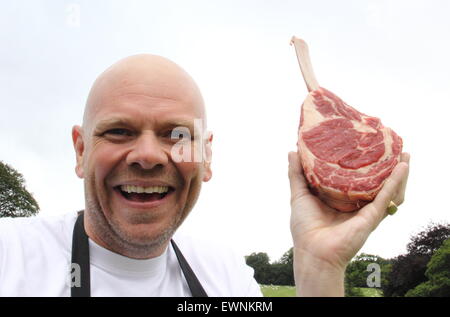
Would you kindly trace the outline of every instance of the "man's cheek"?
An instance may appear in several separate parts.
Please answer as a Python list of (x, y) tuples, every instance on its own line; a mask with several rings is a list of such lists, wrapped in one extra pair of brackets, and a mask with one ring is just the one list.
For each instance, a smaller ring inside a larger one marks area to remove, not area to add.
[(106, 183), (106, 178), (108, 173), (108, 169), (106, 165), (101, 163), (102, 162), (97, 161), (93, 158), (87, 165), (85, 169), (85, 180), (96, 194), (98, 196), (104, 196), (104, 194), (107, 189), (105, 189)]
[(201, 171), (201, 165), (200, 163), (192, 162), (183, 162), (177, 164), (178, 169), (183, 177), (185, 181), (189, 181), (189, 180), (198, 176)]

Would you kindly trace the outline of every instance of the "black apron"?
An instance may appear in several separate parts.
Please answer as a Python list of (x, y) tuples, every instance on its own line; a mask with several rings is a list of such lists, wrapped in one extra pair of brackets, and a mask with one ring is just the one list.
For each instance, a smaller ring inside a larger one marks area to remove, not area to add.
[[(77, 263), (80, 267), (80, 286), (72, 285), (71, 288), (71, 297), (90, 297), (90, 270), (89, 247), (89, 240), (84, 228), (84, 223), (83, 212), (80, 212), (78, 216), (74, 227), (72, 245), (72, 263)], [(206, 293), (199, 281), (179, 249), (173, 240), (171, 240), (171, 244), (177, 257), (180, 266), (187, 282), (189, 288), (193, 297), (207, 297)]]

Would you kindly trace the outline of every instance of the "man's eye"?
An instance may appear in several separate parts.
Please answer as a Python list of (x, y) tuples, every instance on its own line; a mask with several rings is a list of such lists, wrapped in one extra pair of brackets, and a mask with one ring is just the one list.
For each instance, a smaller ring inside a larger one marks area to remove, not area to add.
[(164, 135), (164, 136), (172, 139), (173, 140), (193, 140), (194, 136), (194, 135), (191, 134), (189, 129), (185, 127), (178, 127), (180, 128), (175, 128), (166, 132)]
[(132, 134), (132, 132), (126, 129), (116, 128), (117, 129), (112, 129), (108, 130), (103, 134), (107, 135), (122, 136), (131, 136)]

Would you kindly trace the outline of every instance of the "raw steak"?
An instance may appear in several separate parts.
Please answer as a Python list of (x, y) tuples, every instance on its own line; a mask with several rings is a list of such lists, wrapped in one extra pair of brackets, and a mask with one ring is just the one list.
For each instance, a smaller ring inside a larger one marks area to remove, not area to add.
[(348, 105), (331, 92), (319, 86), (314, 76), (310, 62), (306, 44), (301, 40), (293, 38), (304, 77), (310, 92), (302, 106), (298, 139), (298, 147), (304, 172), (312, 192), (328, 205), (340, 211), (347, 212), (357, 210), (374, 199), (384, 182), (400, 159), (402, 148), (402, 139), (391, 129), (383, 126), (378, 118), (367, 116)]

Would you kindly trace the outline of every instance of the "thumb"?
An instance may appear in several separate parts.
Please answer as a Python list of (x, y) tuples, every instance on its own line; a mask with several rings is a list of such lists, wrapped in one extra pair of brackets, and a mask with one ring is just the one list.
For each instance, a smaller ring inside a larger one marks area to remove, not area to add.
[(298, 153), (299, 152), (289, 152), (288, 157), (289, 164), (288, 175), (290, 183), (291, 193), (291, 202), (303, 196), (304, 195), (309, 194), (309, 189), (308, 191), (307, 183), (303, 174), (303, 170)]

